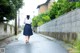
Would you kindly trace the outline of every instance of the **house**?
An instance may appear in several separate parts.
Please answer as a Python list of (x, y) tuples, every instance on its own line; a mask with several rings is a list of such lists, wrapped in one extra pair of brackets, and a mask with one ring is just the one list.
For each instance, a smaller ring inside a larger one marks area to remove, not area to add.
[(38, 11), (38, 15), (39, 14), (46, 12), (51, 6), (54, 1), (55, 3), (55, 0), (47, 0), (46, 2), (42, 4), (37, 6), (37, 9), (39, 9)]

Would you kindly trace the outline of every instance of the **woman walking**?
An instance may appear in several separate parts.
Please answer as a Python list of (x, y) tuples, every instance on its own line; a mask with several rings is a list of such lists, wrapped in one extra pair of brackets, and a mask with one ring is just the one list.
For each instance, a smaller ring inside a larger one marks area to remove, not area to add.
[(32, 20), (30, 19), (30, 15), (27, 15), (24, 21), (25, 26), (24, 27), (23, 35), (25, 35), (25, 42), (28, 43), (31, 35), (33, 35), (32, 28), (31, 29), (31, 24)]

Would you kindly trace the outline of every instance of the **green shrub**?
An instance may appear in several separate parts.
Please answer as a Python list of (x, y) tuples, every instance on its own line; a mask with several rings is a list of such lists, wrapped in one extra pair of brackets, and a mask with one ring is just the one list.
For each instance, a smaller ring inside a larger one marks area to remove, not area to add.
[(74, 48), (76, 49), (76, 53), (80, 53), (80, 41), (79, 40), (74, 43)]

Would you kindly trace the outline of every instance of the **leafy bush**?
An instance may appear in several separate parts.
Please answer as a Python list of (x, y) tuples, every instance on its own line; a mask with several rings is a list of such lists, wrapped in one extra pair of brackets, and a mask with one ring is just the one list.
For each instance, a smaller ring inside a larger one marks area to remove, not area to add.
[(75, 9), (80, 7), (80, 2), (70, 2), (67, 0), (58, 0), (58, 2), (54, 2), (51, 9), (50, 10), (50, 18), (53, 19), (59, 17), (60, 15), (64, 15), (63, 14)]
[(35, 27), (40, 26), (45, 23), (51, 20), (49, 16), (45, 13), (41, 13), (43, 14), (39, 14), (39, 15), (34, 17), (32, 22), (32, 26)]
[(75, 52), (80, 53), (80, 41), (76, 41), (74, 44), (74, 48), (78, 51)]
[(34, 17), (33, 20), (33, 24), (32, 22), (33, 27), (36, 27), (41, 25), (53, 19), (57, 18), (61, 15), (63, 15), (63, 14), (75, 9), (80, 7), (80, 2), (70, 2), (67, 0), (58, 0), (58, 2), (53, 2), (52, 7), (51, 5), (51, 9), (48, 9), (47, 12), (40, 14), (39, 15)]

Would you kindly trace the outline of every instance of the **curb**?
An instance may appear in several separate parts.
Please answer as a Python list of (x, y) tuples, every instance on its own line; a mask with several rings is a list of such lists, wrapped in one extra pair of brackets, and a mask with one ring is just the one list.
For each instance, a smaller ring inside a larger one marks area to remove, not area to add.
[(64, 42), (51, 37), (41, 34), (39, 34), (39, 35), (48, 39), (52, 41), (54, 41), (59, 44), (63, 47), (68, 51), (70, 51), (71, 48), (72, 50), (72, 46), (69, 44)]
[(2, 40), (0, 40), (0, 47), (4, 47), (10, 43), (16, 41), (17, 41), (16, 38), (16, 36), (12, 36), (7, 38), (6, 38)]

